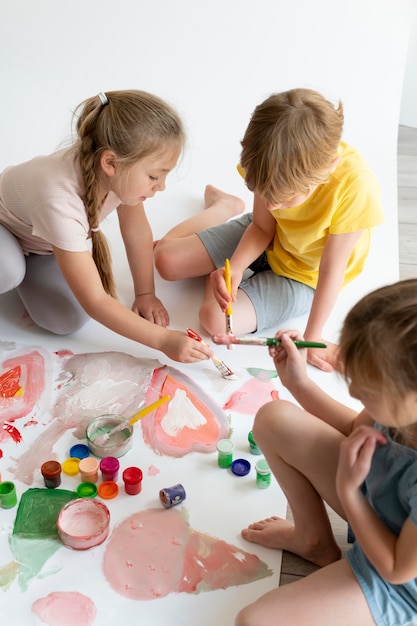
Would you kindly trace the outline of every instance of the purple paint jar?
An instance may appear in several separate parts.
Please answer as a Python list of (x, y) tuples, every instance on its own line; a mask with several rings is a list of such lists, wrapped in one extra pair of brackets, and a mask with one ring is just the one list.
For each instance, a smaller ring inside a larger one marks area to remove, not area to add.
[(117, 482), (120, 464), (117, 458), (112, 456), (108, 456), (100, 459), (100, 469), (102, 476), (103, 482), (110, 481)]
[(48, 488), (57, 488), (61, 483), (61, 465), (59, 462), (52, 460), (43, 463), (41, 467), (41, 472), (44, 479), (45, 486)]
[(178, 484), (168, 488), (161, 489), (159, 493), (160, 500), (165, 509), (171, 508), (176, 505), (184, 501), (186, 497), (185, 488), (180, 484)]

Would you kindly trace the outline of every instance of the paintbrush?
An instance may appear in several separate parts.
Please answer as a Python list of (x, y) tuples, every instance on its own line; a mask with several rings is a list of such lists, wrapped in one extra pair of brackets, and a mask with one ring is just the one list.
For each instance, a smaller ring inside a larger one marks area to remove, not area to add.
[(94, 440), (94, 444), (99, 446), (103, 446), (108, 440), (111, 437), (118, 432), (125, 429), (127, 424), (132, 425), (153, 411), (161, 405), (169, 400), (170, 400), (170, 394), (162, 397), (153, 403), (141, 409), (136, 413), (132, 416), (128, 422), (122, 422), (106, 433), (98, 437)]
[[(232, 338), (228, 337), (224, 339), (224, 342), (216, 342), (218, 343), (222, 343), (226, 345), (230, 343), (238, 345), (271, 346), (280, 346), (283, 344), (279, 338), (255, 337), (234, 337)], [(320, 342), (315, 342), (299, 340), (293, 340), (293, 342), (297, 348), (327, 348), (327, 344)]]
[[(233, 312), (231, 300), (227, 306), (225, 313), (226, 329), (226, 334), (229, 335), (233, 334), (233, 329), (232, 316)], [(227, 291), (231, 297), (231, 277), (230, 262), (227, 257), (225, 261), (224, 275)]]
[[(213, 363), (223, 378), (228, 379), (236, 379), (236, 377), (232, 370), (220, 359), (214, 355), (211, 358)], [(207, 346), (209, 345), (202, 338), (197, 332), (189, 328), (186, 329), (188, 336), (202, 343)]]

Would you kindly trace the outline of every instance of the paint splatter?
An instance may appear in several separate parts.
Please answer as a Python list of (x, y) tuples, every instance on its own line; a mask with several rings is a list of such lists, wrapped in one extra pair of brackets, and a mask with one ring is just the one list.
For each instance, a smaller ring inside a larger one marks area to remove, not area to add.
[(171, 456), (180, 457), (193, 452), (215, 452), (217, 440), (228, 436), (229, 430), (229, 421), (219, 405), (198, 386), (194, 381), (178, 370), (164, 365), (153, 372), (151, 386), (146, 395), (146, 402), (150, 403), (165, 395), (171, 395), (171, 401), (161, 406), (152, 414), (142, 419), (142, 428), (144, 440), (154, 451)]
[(189, 526), (185, 510), (172, 509), (168, 510), (149, 509), (134, 514), (124, 520), (117, 525), (107, 543), (103, 561), (104, 574), (112, 589), (121, 595), (133, 600), (150, 600), (166, 596), (172, 593), (196, 593), (221, 589), (244, 584), (272, 575), (272, 571), (256, 555), (250, 554), (226, 542), (196, 531)]
[(230, 396), (230, 397), (223, 407), (226, 410), (231, 410), (243, 414), (255, 415), (259, 408), (269, 401), (279, 399), (279, 394), (268, 376), (266, 379), (252, 378)]
[(257, 378), (260, 380), (266, 380), (274, 378), (278, 378), (278, 375), (276, 370), (268, 370), (261, 368), (247, 368), (247, 372), (252, 376)]
[(92, 626), (97, 613), (96, 607), (93, 601), (85, 595), (78, 592), (54, 592), (36, 601), (32, 604), (32, 612), (49, 626), (74, 626), (75, 623), (78, 626)]
[(152, 465), (148, 467), (148, 475), (151, 476), (155, 476), (159, 474), (160, 472), (160, 471), (156, 466)]

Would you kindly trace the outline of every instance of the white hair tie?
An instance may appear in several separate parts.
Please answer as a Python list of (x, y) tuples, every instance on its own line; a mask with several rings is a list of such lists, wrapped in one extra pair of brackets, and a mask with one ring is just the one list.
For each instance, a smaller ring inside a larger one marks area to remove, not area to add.
[(97, 94), (103, 106), (107, 105), (108, 103), (108, 99), (105, 93), (101, 92)]
[(89, 229), (92, 231), (90, 232), (99, 232), (100, 230), (100, 226), (97, 226), (99, 227)]

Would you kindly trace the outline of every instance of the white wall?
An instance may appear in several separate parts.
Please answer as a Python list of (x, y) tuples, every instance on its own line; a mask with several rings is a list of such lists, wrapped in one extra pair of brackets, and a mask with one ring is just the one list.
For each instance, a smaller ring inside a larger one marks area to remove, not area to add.
[(417, 14), (414, 19), (411, 31), (405, 71), (402, 97), (400, 115), (400, 124), (403, 125), (417, 128)]

